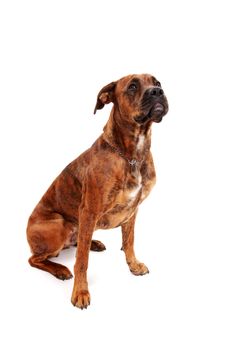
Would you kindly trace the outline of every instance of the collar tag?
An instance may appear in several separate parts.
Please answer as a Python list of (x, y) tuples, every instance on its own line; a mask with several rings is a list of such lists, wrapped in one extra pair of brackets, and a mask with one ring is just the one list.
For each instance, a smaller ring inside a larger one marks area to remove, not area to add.
[(131, 159), (133, 160), (128, 160), (129, 164), (132, 166), (136, 165), (137, 164), (137, 160), (135, 159)]

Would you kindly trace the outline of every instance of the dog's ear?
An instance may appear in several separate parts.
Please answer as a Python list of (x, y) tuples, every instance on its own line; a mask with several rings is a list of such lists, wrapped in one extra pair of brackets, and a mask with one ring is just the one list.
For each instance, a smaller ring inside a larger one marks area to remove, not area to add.
[(94, 115), (98, 109), (101, 109), (105, 106), (104, 105), (114, 101), (114, 93), (116, 85), (116, 82), (111, 82), (111, 83), (103, 87), (100, 91), (97, 96), (97, 100), (96, 105), (94, 111)]

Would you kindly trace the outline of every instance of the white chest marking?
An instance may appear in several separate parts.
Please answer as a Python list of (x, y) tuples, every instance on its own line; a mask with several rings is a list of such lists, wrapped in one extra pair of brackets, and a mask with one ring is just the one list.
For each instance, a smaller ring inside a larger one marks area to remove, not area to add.
[(137, 145), (137, 150), (141, 150), (143, 148), (145, 137), (144, 135), (139, 135), (139, 139)]
[(129, 199), (131, 200), (135, 199), (140, 190), (141, 190), (142, 185), (141, 181), (142, 181), (141, 173), (138, 177), (138, 184), (129, 194)]
[(141, 189), (141, 185), (138, 185), (134, 190), (130, 192), (129, 197), (131, 200), (135, 198), (140, 190)]

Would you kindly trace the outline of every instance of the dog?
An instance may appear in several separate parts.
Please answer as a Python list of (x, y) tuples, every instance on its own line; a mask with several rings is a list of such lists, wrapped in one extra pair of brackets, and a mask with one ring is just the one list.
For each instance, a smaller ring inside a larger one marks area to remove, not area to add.
[(77, 245), (76, 260), (74, 267), (74, 283), (71, 301), (73, 305), (81, 309), (86, 308), (90, 303), (90, 296), (88, 288), (87, 275), (89, 250), (100, 251), (106, 250), (104, 244), (96, 240), (92, 240), (93, 232), (99, 229), (109, 229), (121, 226), (122, 234), (122, 246), (130, 271), (135, 275), (143, 275), (149, 272), (145, 264), (137, 260), (134, 251), (134, 227), (139, 205), (149, 194), (155, 183), (156, 175), (151, 152), (151, 127), (154, 122), (159, 123), (168, 111), (168, 102), (160, 83), (156, 78), (148, 74), (126, 76), (103, 87), (98, 94), (94, 114), (106, 104), (114, 103), (109, 118), (101, 135), (92, 146), (66, 167), (54, 181), (35, 208), (28, 221), (27, 232), (27, 238), (32, 254), (29, 260), (30, 265), (50, 273), (59, 279), (64, 280), (72, 278), (72, 274), (67, 267), (49, 260), (49, 258), (57, 256), (62, 249)]

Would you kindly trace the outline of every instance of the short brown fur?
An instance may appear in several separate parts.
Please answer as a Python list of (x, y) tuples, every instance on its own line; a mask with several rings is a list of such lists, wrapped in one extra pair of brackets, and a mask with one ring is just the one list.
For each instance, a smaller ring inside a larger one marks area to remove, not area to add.
[[(151, 123), (160, 122), (168, 110), (167, 100), (159, 83), (155, 78), (146, 74), (141, 75), (131, 75), (106, 85), (98, 94), (95, 110), (100, 109), (107, 103), (113, 102), (113, 106), (110, 116), (103, 133), (92, 146), (66, 167), (51, 185), (38, 204), (29, 218), (27, 230), (27, 238), (33, 255), (29, 260), (31, 266), (47, 271), (60, 279), (68, 279), (73, 276), (67, 267), (47, 260), (51, 257), (55, 257), (63, 249), (77, 244), (76, 262), (74, 268), (75, 279), (71, 301), (76, 306), (82, 309), (87, 307), (90, 303), (87, 279), (88, 258), (90, 250), (101, 251), (106, 249), (102, 242), (92, 240), (93, 232), (98, 229), (108, 229), (121, 226), (122, 230), (122, 245), (130, 271), (136, 275), (142, 275), (149, 272), (147, 267), (136, 259), (134, 251), (134, 227), (139, 204), (147, 197), (155, 182), (155, 171), (150, 150), (151, 140)], [(136, 164), (130, 164), (131, 160), (136, 160)]]

